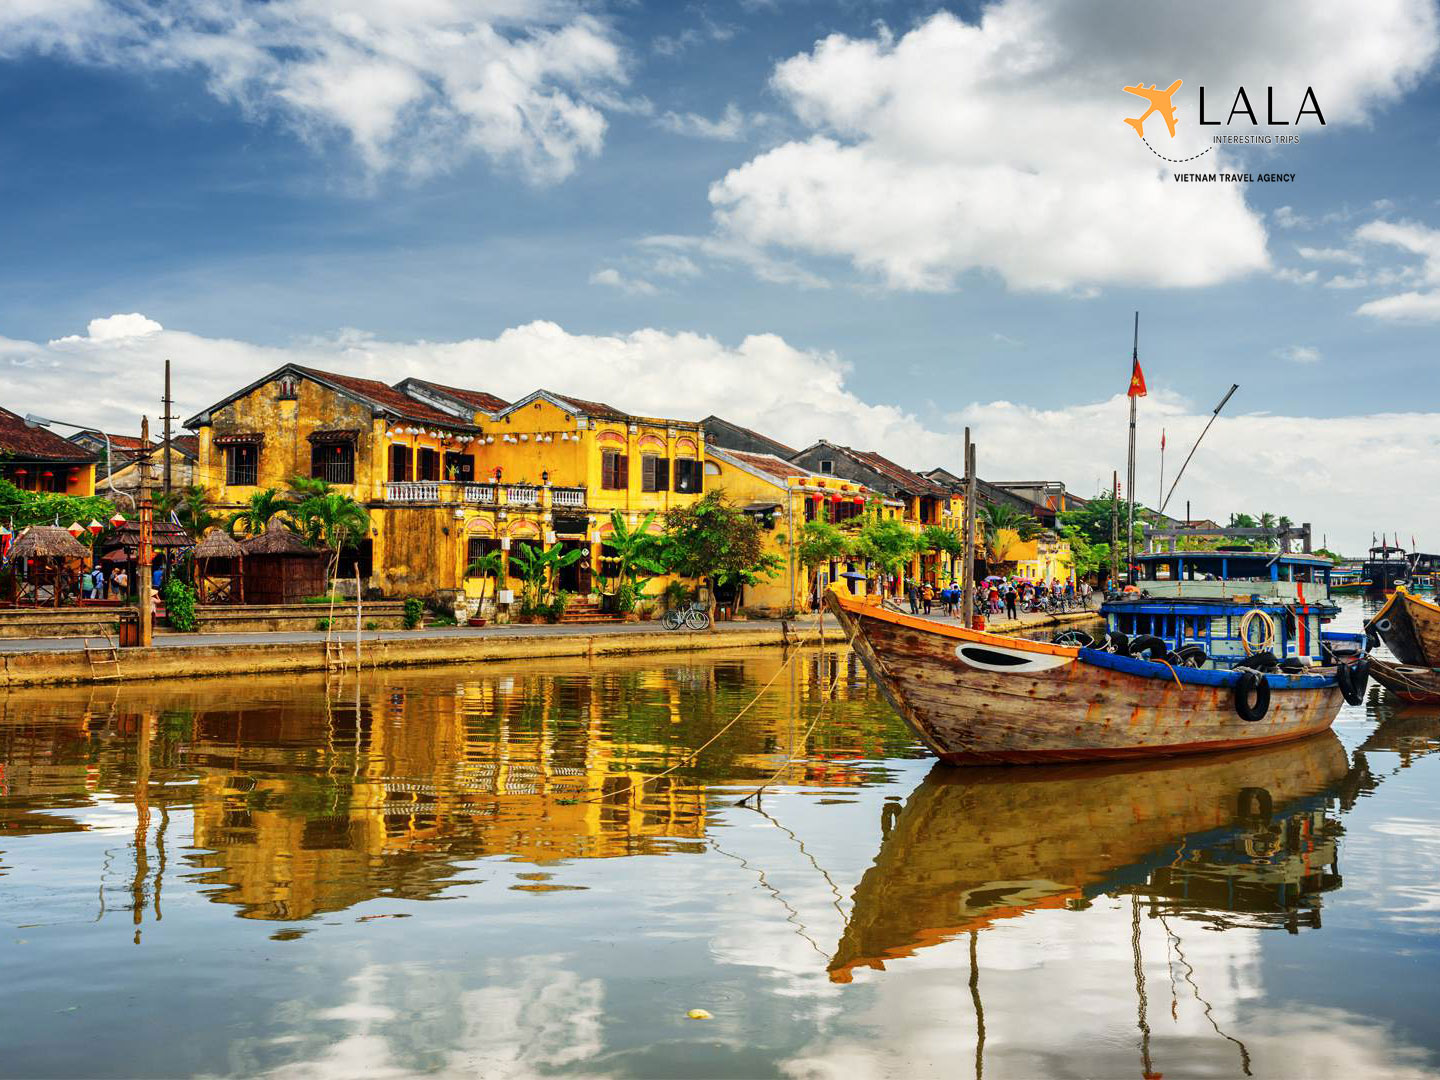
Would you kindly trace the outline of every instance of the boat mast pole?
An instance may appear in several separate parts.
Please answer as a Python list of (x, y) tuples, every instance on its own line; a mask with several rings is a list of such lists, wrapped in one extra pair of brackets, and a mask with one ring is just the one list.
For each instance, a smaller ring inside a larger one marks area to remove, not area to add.
[(1114, 589), (1118, 578), (1118, 470), (1112, 470), (1112, 477), (1110, 539), (1110, 573), (1109, 586)]
[[(1196, 441), (1184, 462), (1160, 508), (1162, 513), (1173, 495), (1178, 484), (1201, 442), (1219, 414), (1238, 388), (1238, 384), (1233, 384), (1212, 412), (1212, 416)], [(1189, 520), (1189, 515), (1187, 510), (1187, 520)]]
[(974, 603), (974, 550), (973, 539), (975, 518), (974, 511), (975, 484), (974, 479), (974, 448), (972, 444), (970, 427), (964, 429), (964, 500), (962, 534), (963, 552), (962, 559), (963, 579), (961, 615), (963, 625), (968, 628), (973, 625)]
[[(1133, 573), (1134, 561), (1134, 542), (1133, 538), (1135, 497), (1135, 466), (1137, 397), (1132, 392), (1129, 396), (1129, 439), (1127, 465), (1127, 552), (1126, 581), (1130, 584)], [(1135, 314), (1132, 354), (1132, 364), (1138, 364), (1138, 310)]]

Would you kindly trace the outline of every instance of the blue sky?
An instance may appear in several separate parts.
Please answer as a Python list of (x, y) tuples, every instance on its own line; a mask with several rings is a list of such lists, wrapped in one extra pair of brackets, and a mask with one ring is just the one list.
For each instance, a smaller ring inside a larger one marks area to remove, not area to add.
[[(510, 394), (546, 380), (649, 410), (739, 412), (797, 442), (821, 435), (874, 445), (918, 467), (944, 457), (965, 421), (987, 431), (997, 473), (1045, 471), (1086, 492), (1113, 466), (1113, 397), (1126, 384), (1131, 312), (1141, 310), (1141, 353), (1152, 391), (1145, 424), (1174, 423), (1180, 443), (1232, 380), (1262, 457), (1197, 463), (1195, 498), (1253, 503), (1327, 455), (1287, 464), (1258, 415), (1335, 420), (1314, 441), (1417, 469), (1430, 442), (1375, 448), (1359, 418), (1390, 412), (1429, 414), (1440, 307), (1436, 11), (1432, 1), (1386, 0), (1346, 19), (1299, 4), (1216, 4), (1202, 12), (1123, 3), (1087, 14), (1039, 0), (980, 5), (769, 2), (663, 4), (504, 0), (338, 0), (321, 17), (296, 0), (218, 0), (205, 23), (175, 0), (139, 7), (114, 0), (53, 0), (0, 13), (0, 237), (0, 359), (15, 370), (5, 403), (23, 408), (91, 365), (103, 380), (72, 408), (115, 425), (148, 406), (156, 350), (177, 361), (183, 408), (194, 408), (290, 355), (383, 377), (421, 371)], [(1228, 168), (1295, 172), (1295, 182), (1205, 189), (1174, 183), (1120, 120), (1144, 109), (1119, 86), (1185, 78), (1175, 141), (1152, 119), (1146, 135), (1178, 156), (1204, 147), (1191, 93), (1207, 84), (1211, 111), (1239, 85), (1293, 104), (1312, 84), (1329, 123), (1298, 127), (1300, 146), (1225, 149)], [(1278, 512), (1344, 516), (1329, 462), (1322, 482)], [(803, 380), (823, 390), (749, 396), (759, 335), (774, 384)], [(1228, 495), (1241, 462), (1273, 470)], [(597, 376), (596, 355), (626, 353), (612, 380)], [(556, 325), (565, 345), (536, 346), (534, 324)], [(1440, 505), (1416, 513), (1440, 540)], [(674, 378), (692, 361), (711, 373), (697, 381)], [(105, 323), (121, 312), (149, 321)]]

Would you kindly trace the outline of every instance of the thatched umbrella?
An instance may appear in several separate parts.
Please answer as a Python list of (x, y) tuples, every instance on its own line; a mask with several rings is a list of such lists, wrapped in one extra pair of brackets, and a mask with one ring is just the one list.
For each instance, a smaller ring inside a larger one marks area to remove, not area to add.
[[(10, 556), (16, 564), (27, 565), (38, 561), (40, 573), (26, 573), (26, 584), (21, 594), (22, 601), (27, 593), (32, 602), (39, 604), (39, 590), (45, 578), (44, 570), (49, 570), (53, 606), (59, 606), (66, 563), (73, 560), (83, 563), (90, 558), (90, 551), (76, 540), (67, 530), (54, 526), (35, 525), (24, 530), (11, 546)], [(74, 581), (78, 587), (78, 572)]]
[(200, 597), (202, 603), (225, 601), (244, 603), (243, 572), (244, 547), (225, 531), (218, 528), (211, 531), (194, 549)]
[(243, 589), (253, 603), (292, 603), (323, 592), (325, 582), (324, 553), (310, 546), (275, 517), (269, 523), (264, 532), (241, 542), (240, 546), (245, 557), (245, 565)]

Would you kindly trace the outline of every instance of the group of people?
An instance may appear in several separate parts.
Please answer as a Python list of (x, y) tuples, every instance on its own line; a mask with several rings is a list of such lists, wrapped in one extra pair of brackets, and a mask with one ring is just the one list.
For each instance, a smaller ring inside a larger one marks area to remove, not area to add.
[[(1018, 618), (1019, 612), (1037, 610), (1051, 597), (1072, 603), (1077, 601), (1088, 607), (1094, 588), (1087, 582), (1061, 582), (1057, 579), (1035, 583), (1025, 580), (990, 578), (978, 586), (976, 592), (976, 611), (987, 611), (993, 617), (1003, 613), (1012, 620)], [(929, 583), (911, 582), (906, 590), (911, 614), (931, 614), (937, 601), (946, 616), (956, 616), (963, 600), (960, 584), (953, 582), (940, 589)]]
[[(107, 574), (104, 566), (97, 564), (93, 569), (81, 571), (79, 582), (79, 592), (83, 599), (102, 600), (114, 597), (124, 599), (130, 595), (131, 579), (125, 565), (118, 565)], [(165, 581), (165, 566), (157, 561), (152, 570), (152, 587), (158, 593)]]

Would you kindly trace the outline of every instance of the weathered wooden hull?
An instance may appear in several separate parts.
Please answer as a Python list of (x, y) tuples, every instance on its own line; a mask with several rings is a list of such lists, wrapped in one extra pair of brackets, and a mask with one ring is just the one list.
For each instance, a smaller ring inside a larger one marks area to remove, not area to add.
[(1440, 669), (1395, 663), (1372, 657), (1370, 661), (1370, 674), (1376, 681), (1403, 700), (1419, 704), (1440, 703)]
[(944, 762), (960, 765), (1007, 764), (1136, 758), (1236, 749), (1301, 738), (1330, 728), (1343, 700), (1331, 671), (1315, 675), (1266, 677), (1272, 691), (1269, 709), (1257, 723), (1244, 721), (1235, 709), (1234, 673), (1202, 671), (1115, 657), (1110, 654), (988, 634), (892, 612), (831, 591), (826, 602), (841, 621), (854, 648), (889, 701), (922, 740)]
[(1400, 664), (1429, 668), (1440, 667), (1440, 605), (1420, 599), (1403, 588), (1396, 591), (1380, 610), (1366, 622), (1367, 628), (1373, 631), (1388, 648)]
[[(1203, 869), (1210, 851), (1227, 851), (1309, 805), (1308, 800), (1342, 788), (1348, 775), (1345, 751), (1332, 732), (1289, 745), (1180, 760), (1059, 767), (1040, 770), (976, 769), (962, 773), (937, 767), (897, 810), (887, 808), (880, 851), (855, 890), (853, 911), (828, 969), (832, 981), (850, 982), (854, 968), (884, 968), (885, 962), (1031, 911), (1082, 903), (1102, 891), (1135, 891), (1148, 896), (1180, 869)], [(1299, 869), (1300, 878), (1324, 861), (1315, 850), (1260, 859), (1253, 868), (1231, 859), (1225, 866), (1228, 889), (1194, 898), (1194, 903), (1237, 912), (1261, 907), (1283, 893), (1272, 885), (1277, 872)], [(1302, 880), (1303, 887), (1325, 889), (1311, 877)], [(1249, 879), (1271, 888), (1245, 889)]]

